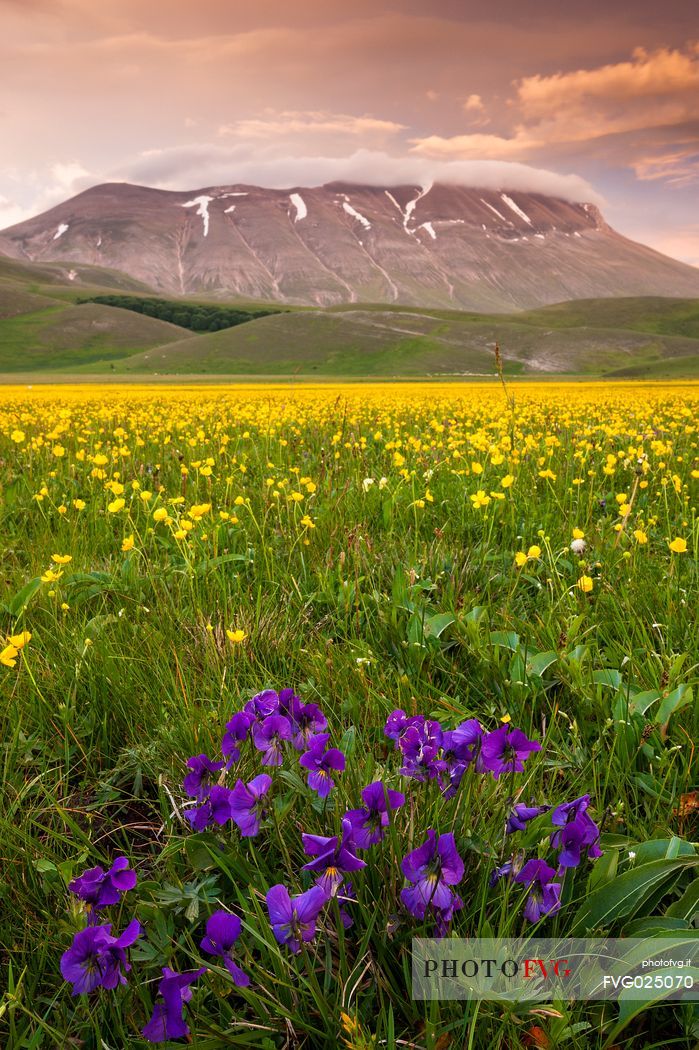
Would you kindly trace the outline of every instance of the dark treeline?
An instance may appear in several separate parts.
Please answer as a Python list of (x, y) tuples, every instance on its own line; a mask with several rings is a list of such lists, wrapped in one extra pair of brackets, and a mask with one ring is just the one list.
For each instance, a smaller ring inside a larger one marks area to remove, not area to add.
[(136, 296), (110, 294), (78, 299), (78, 303), (94, 303), (126, 309), (168, 322), (196, 332), (212, 332), (242, 324), (253, 319), (282, 312), (276, 308), (260, 309), (188, 303), (156, 298), (142, 298)]

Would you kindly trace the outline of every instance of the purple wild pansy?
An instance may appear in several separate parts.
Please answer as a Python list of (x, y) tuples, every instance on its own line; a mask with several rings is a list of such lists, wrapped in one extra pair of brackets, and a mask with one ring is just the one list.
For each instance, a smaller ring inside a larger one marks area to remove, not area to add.
[(292, 898), (287, 888), (281, 883), (270, 888), (266, 896), (266, 902), (273, 934), (278, 943), (287, 946), (295, 954), (300, 952), (302, 943), (312, 940), (315, 935), (318, 915), (327, 901), (326, 895), (319, 886), (314, 886), (304, 893)]
[(547, 916), (555, 914), (561, 907), (560, 897), (561, 891), (561, 884), (550, 881), (556, 876), (556, 872), (545, 861), (532, 859), (528, 861), (514, 877), (513, 881), (529, 887), (529, 891), (524, 910), (524, 916), (529, 922), (534, 923)]
[(387, 718), (384, 728), (384, 735), (395, 742), (395, 746), (398, 747), (398, 741), (400, 737), (409, 723), (409, 719), (404, 710), (400, 709), (395, 709)]
[(235, 713), (231, 719), (226, 725), (226, 731), (222, 739), (221, 750), (226, 760), (226, 769), (240, 760), (241, 750), (240, 746), (249, 736), (253, 718), (247, 713), (243, 711)]
[(61, 957), (60, 968), (63, 978), (72, 985), (72, 995), (89, 994), (100, 986), (110, 990), (127, 983), (123, 971), (128, 972), (131, 968), (126, 959), (125, 949), (131, 946), (141, 934), (141, 924), (134, 919), (117, 938), (111, 935), (111, 923), (87, 926), (76, 933), (70, 947)]
[(319, 873), (316, 883), (324, 892), (328, 899), (336, 894), (346, 874), (366, 867), (366, 863), (357, 857), (354, 852), (355, 848), (352, 825), (349, 820), (343, 818), (341, 836), (327, 837), (302, 833), (303, 851), (314, 859), (303, 866), (303, 870)]
[(366, 849), (382, 840), (390, 821), (389, 813), (405, 804), (405, 796), (402, 792), (386, 789), (382, 781), (376, 781), (363, 789), (361, 796), (365, 807), (347, 811), (344, 819), (349, 821), (352, 826), (354, 844), (359, 848)]
[(253, 721), (260, 722), (269, 716), (278, 712), (279, 708), (279, 696), (277, 692), (273, 690), (265, 690), (255, 696), (244, 705), (244, 712), (248, 714)]
[(99, 865), (87, 870), (70, 882), (67, 888), (86, 903), (90, 922), (95, 912), (105, 907), (119, 903), (121, 895), (135, 887), (137, 880), (136, 872), (129, 868), (129, 859), (122, 856), (116, 858), (110, 869), (106, 871)]
[(500, 866), (493, 869), (489, 877), (489, 884), (490, 888), (494, 887), (500, 879), (512, 875), (513, 869), (513, 861), (507, 861)]
[(250, 978), (232, 959), (232, 949), (241, 932), (241, 921), (237, 916), (222, 910), (213, 913), (209, 918), (206, 925), (206, 934), (200, 943), (201, 949), (207, 953), (221, 958), (224, 965), (233, 979), (234, 984), (239, 987), (247, 987), (250, 983)]
[(574, 820), (581, 814), (586, 812), (590, 803), (590, 794), (585, 794), (570, 802), (561, 804), (554, 808), (551, 813), (551, 823), (557, 826), (563, 826), (569, 822)]
[(411, 720), (398, 740), (398, 745), (403, 757), (403, 765), (400, 769), (401, 774), (420, 781), (436, 778), (443, 767), (439, 756), (442, 743), (442, 731), (440, 723), (435, 720), (422, 719)]
[(336, 897), (339, 907), (339, 914), (344, 929), (348, 929), (352, 926), (354, 921), (350, 912), (347, 906), (358, 902), (353, 890), (353, 883), (347, 882), (341, 888)]
[(232, 818), (231, 808), (232, 790), (222, 785), (214, 785), (210, 790), (208, 796), (200, 806), (191, 808), (185, 811), (185, 818), (189, 823), (193, 831), (200, 832), (215, 823), (221, 826)]
[(438, 839), (434, 829), (429, 829), (424, 843), (405, 857), (401, 863), (403, 874), (412, 885), (400, 891), (401, 900), (410, 913), (417, 918), (423, 918), (429, 906), (436, 911), (448, 912), (456, 906), (457, 897), (450, 887), (458, 884), (464, 876), (464, 863), (457, 850), (453, 833), (442, 834)]
[(594, 858), (601, 856), (602, 852), (599, 846), (600, 830), (587, 812), (591, 797), (587, 794), (568, 803), (564, 803), (556, 807), (551, 814), (551, 822), (557, 829), (551, 836), (551, 846), (560, 850), (559, 867), (577, 867), (583, 857)]
[(286, 688), (279, 691), (278, 696), (278, 713), (282, 714), (286, 717), (293, 723), (295, 713), (300, 707), (302, 703), (300, 699), (294, 692), (293, 688)]
[(485, 735), (482, 740), (480, 754), (480, 763), (484, 769), (490, 771), (496, 781), (503, 773), (522, 772), (524, 768), (524, 763), (532, 752), (541, 750), (541, 745), (538, 741), (529, 740), (520, 729), (512, 728), (508, 725), (503, 726)]
[(579, 813), (577, 817), (555, 831), (551, 837), (551, 846), (561, 851), (558, 858), (559, 867), (564, 868), (578, 867), (583, 857), (594, 858), (602, 856), (602, 851), (598, 845), (601, 831), (585, 811)]
[(213, 761), (204, 753), (190, 757), (187, 762), (187, 768), (191, 771), (184, 777), (183, 788), (187, 795), (196, 799), (201, 802), (208, 796), (213, 778), (226, 764), (222, 761)]
[(507, 817), (506, 830), (506, 834), (511, 834), (517, 831), (524, 831), (528, 822), (546, 812), (551, 808), (548, 805), (528, 806), (522, 803), (517, 803)]
[(283, 761), (283, 749), (284, 743), (290, 741), (292, 735), (290, 722), (287, 718), (281, 715), (272, 714), (264, 718), (262, 722), (254, 724), (252, 730), (253, 741), (256, 748), (264, 753), (262, 759), (262, 764), (269, 766), (280, 766)]
[(483, 734), (483, 730), (477, 719), (468, 719), (452, 730), (442, 732), (442, 753), (440, 767), (440, 784), (445, 797), (450, 798), (454, 796), (460, 784), (464, 774), (478, 753)]
[(163, 1002), (155, 1002), (152, 1017), (142, 1030), (142, 1034), (148, 1042), (154, 1043), (183, 1038), (191, 1033), (184, 1019), (184, 1004), (190, 1001), (192, 996), (191, 985), (206, 972), (206, 967), (183, 973), (178, 973), (165, 966), (162, 970), (163, 976), (158, 985), (158, 992)]
[(299, 703), (290, 714), (293, 735), (292, 740), (294, 747), (298, 750), (304, 750), (308, 748), (314, 736), (327, 728), (327, 718), (315, 703), (305, 704)]
[(308, 786), (317, 793), (320, 798), (326, 798), (334, 786), (334, 782), (331, 776), (332, 771), (342, 772), (345, 768), (345, 755), (337, 748), (325, 749), (330, 736), (328, 732), (312, 738), (309, 744), (309, 749), (299, 758), (299, 764), (309, 771), (307, 779)]
[(230, 803), (230, 810), (232, 819), (238, 827), (243, 837), (252, 837), (258, 834), (260, 827), (260, 823), (266, 816), (265, 797), (272, 784), (272, 778), (266, 774), (260, 774), (246, 785), (242, 780), (238, 780), (231, 792)]
[(454, 894), (452, 901), (448, 908), (437, 911), (433, 933), (434, 938), (441, 938), (446, 937), (449, 932), (454, 912), (463, 908), (463, 901), (458, 895)]

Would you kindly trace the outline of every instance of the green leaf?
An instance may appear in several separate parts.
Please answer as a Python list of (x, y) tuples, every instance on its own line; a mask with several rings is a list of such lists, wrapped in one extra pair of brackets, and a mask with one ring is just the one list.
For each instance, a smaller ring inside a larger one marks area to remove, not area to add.
[(621, 686), (623, 679), (621, 672), (617, 669), (610, 668), (606, 669), (601, 669), (593, 672), (592, 677), (593, 683), (617, 690)]
[(587, 893), (600, 888), (612, 881), (615, 877), (617, 872), (619, 860), (619, 851), (614, 849), (609, 849), (603, 853), (602, 857), (597, 859), (592, 867), (587, 886)]
[(671, 838), (653, 839), (641, 843), (633, 847), (636, 854), (636, 865), (645, 864), (657, 859), (672, 859), (678, 856), (693, 856), (696, 852), (692, 844), (674, 836)]
[(638, 693), (634, 696), (629, 705), (629, 714), (639, 714), (643, 715), (654, 702), (660, 698), (660, 693), (656, 690), (650, 690)]
[(664, 883), (668, 882), (684, 868), (699, 865), (699, 856), (694, 855), (665, 859), (654, 860), (649, 863), (638, 865), (624, 872), (612, 881), (588, 895), (576, 914), (570, 932), (570, 936), (577, 936), (581, 931), (607, 927), (617, 920), (634, 914), (653, 891)]
[(22, 587), (3, 607), (11, 616), (15, 617), (20, 615), (36, 592), (41, 588), (41, 579), (38, 577), (31, 580)]
[(671, 934), (679, 930), (689, 930), (689, 925), (686, 919), (669, 917), (665, 916), (648, 916), (633, 920), (624, 926), (621, 936), (632, 938), (657, 937)]
[(699, 878), (695, 878), (690, 884), (684, 892), (681, 898), (670, 905), (665, 912), (666, 916), (676, 918), (682, 918), (686, 920), (694, 920), (699, 914)]
[(515, 632), (509, 632), (495, 631), (490, 634), (491, 645), (503, 647), (515, 652), (519, 646), (520, 636)]
[(545, 671), (558, 660), (558, 653), (554, 651), (547, 651), (536, 654), (527, 660), (526, 668), (528, 674), (540, 677), (542, 677)]
[(691, 703), (693, 694), (691, 686), (687, 684), (682, 684), (663, 698), (654, 716), (655, 723), (659, 725), (666, 725), (669, 721), (671, 716), (684, 707)]
[(450, 613), (439, 613), (426, 619), (424, 623), (424, 633), (425, 637), (430, 637), (439, 638), (444, 631), (455, 622), (456, 617)]

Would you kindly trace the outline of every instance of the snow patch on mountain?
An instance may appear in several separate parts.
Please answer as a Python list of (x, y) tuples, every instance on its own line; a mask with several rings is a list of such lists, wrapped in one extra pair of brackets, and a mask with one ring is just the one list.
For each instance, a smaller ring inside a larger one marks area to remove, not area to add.
[(349, 205), (348, 200), (344, 200), (342, 204), (343, 210), (361, 223), (367, 230), (371, 228), (371, 223), (350, 204)]
[(479, 198), (481, 202), (495, 214), (501, 221), (509, 223), (509, 221), (505, 217), (499, 210), (489, 203), (482, 198)]
[(306, 217), (308, 213), (307, 207), (301, 195), (297, 193), (292, 193), (288, 196), (296, 211), (294, 222), (298, 222)]
[(53, 237), (53, 241), (59, 239), (64, 233), (68, 231), (69, 225), (65, 223), (60, 223)]
[(531, 220), (527, 214), (506, 194), (502, 193), (500, 197), (509, 208), (531, 226)]
[(215, 199), (207, 195), (201, 195), (196, 197), (192, 200), (182, 204), (183, 208), (197, 207), (196, 214), (202, 218), (203, 222), (203, 233), (206, 238), (208, 236), (210, 219), (209, 212), (209, 204)]
[(424, 229), (430, 236), (434, 240), (436, 240), (436, 233), (432, 223), (428, 221), (422, 224), (418, 229)]

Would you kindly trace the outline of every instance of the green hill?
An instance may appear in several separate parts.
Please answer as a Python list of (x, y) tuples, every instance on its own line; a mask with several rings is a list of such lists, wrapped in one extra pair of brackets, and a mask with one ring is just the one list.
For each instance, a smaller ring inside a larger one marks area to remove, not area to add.
[[(491, 314), (368, 304), (319, 309), (293, 308), (215, 332), (195, 334), (182, 327), (130, 309), (78, 300), (124, 293), (146, 299), (153, 292), (122, 274), (84, 265), (71, 270), (57, 264), (36, 264), (0, 256), (0, 372), (13, 373), (34, 371), (133, 375), (162, 374), (357, 376), (494, 375), (494, 344), (499, 342), (509, 375), (578, 374), (591, 376), (673, 378), (699, 375), (699, 300), (659, 298), (590, 299), (567, 302), (516, 314)], [(206, 306), (205, 300), (171, 299), (173, 317), (184, 302), (189, 309)], [(231, 309), (275, 308), (277, 304), (229, 303)]]
[[(549, 317), (538, 319), (525, 315), (478, 315), (453, 312), (346, 308), (339, 310), (283, 314), (256, 320), (234, 329), (189, 338), (124, 359), (115, 366), (118, 371), (131, 372), (241, 374), (307, 374), (348, 376), (439, 375), (494, 374), (494, 344), (499, 342), (509, 374), (542, 373), (571, 373), (597, 375), (635, 367), (652, 367), (660, 376), (666, 366), (675, 374), (695, 374), (699, 363), (699, 339), (650, 331), (564, 323), (551, 325)], [(567, 321), (565, 309), (560, 308), (553, 318)]]

